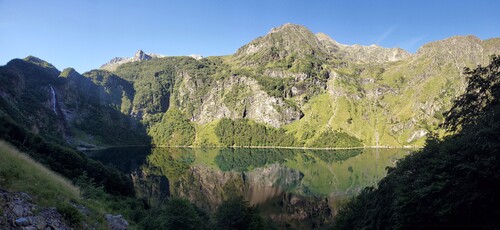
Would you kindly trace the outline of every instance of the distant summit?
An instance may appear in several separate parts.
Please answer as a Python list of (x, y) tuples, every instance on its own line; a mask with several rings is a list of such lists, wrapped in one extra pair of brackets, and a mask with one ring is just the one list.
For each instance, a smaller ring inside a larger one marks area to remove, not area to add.
[(198, 54), (190, 54), (192, 55), (188, 55), (188, 56), (197, 60), (203, 59), (203, 56)]
[(142, 50), (138, 50), (133, 57), (127, 58), (120, 57), (116, 57), (112, 59), (107, 63), (101, 66), (100, 69), (102, 69), (110, 71), (116, 70), (117, 67), (121, 65), (126, 63), (135, 62), (154, 59), (155, 58), (159, 58), (166, 57), (166, 55), (154, 54), (153, 53), (147, 54), (143, 51)]
[[(100, 69), (111, 71), (114, 71), (119, 66), (126, 63), (143, 61), (158, 58), (168, 57), (165, 55), (150, 53), (146, 53), (142, 50), (138, 50), (134, 55), (133, 57), (126, 58), (120, 57), (116, 57), (112, 59), (107, 63), (101, 66)], [(190, 54), (192, 55), (188, 55), (188, 56), (197, 60), (203, 59), (203, 56), (198, 54)]]

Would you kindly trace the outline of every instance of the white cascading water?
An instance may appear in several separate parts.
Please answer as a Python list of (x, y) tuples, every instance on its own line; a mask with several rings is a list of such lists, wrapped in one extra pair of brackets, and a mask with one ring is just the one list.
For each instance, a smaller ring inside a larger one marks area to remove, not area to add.
[(57, 101), (56, 100), (56, 96), (55, 91), (51, 85), (49, 85), (51, 89), (52, 99), (52, 108), (55, 114), (57, 115), (56, 105)]

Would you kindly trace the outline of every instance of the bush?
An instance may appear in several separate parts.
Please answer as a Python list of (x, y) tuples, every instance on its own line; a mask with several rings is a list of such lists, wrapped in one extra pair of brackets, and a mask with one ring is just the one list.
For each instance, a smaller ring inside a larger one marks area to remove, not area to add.
[(72, 205), (65, 202), (61, 203), (56, 207), (58, 212), (69, 222), (71, 226), (75, 227), (79, 226), (83, 219), (83, 217), (79, 210)]

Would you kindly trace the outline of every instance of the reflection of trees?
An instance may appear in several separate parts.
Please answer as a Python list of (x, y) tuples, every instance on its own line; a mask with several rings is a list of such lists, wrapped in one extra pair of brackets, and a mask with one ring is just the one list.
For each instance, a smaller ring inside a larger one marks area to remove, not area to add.
[(363, 149), (348, 149), (344, 150), (332, 150), (328, 151), (314, 150), (307, 150), (306, 152), (311, 154), (328, 163), (338, 162), (342, 162), (350, 158), (354, 157), (363, 153)]
[(221, 149), (220, 154), (215, 157), (215, 162), (222, 171), (230, 171), (232, 170), (242, 172), (254, 168), (262, 167), (268, 164), (277, 163), (282, 163), (288, 159), (293, 159), (297, 152), (289, 149), (258, 149), (228, 148), (226, 149)]
[(166, 176), (170, 181), (176, 181), (180, 178), (186, 173), (190, 166), (195, 160), (195, 157), (192, 149), (178, 148), (154, 148), (151, 154), (147, 158), (148, 164), (147, 169), (153, 174)]
[[(187, 172), (190, 166), (194, 161), (195, 157), (191, 149), (171, 148), (154, 148), (152, 149), (148, 149), (150, 154), (143, 161), (141, 166), (131, 170), (131, 176), (134, 182), (137, 195), (148, 200), (149, 204), (155, 206), (164, 202), (166, 198), (170, 196), (172, 187), (179, 183)], [(132, 157), (131, 155), (124, 155), (121, 157), (117, 155), (115, 156), (118, 157), (117, 161), (134, 161), (133, 157), (127, 159), (127, 156)]]
[(88, 153), (92, 158), (101, 162), (106, 165), (110, 165), (117, 168), (125, 173), (129, 173), (135, 170), (145, 163), (147, 156), (151, 154), (152, 149), (149, 147), (119, 147), (115, 148), (107, 148), (102, 150), (92, 151)]

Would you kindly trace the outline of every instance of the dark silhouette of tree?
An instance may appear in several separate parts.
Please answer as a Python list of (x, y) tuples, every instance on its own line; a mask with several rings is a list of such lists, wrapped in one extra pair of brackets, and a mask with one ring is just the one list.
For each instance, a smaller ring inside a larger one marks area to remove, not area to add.
[(461, 127), (473, 125), (477, 122), (477, 117), (489, 110), (490, 107), (498, 105), (500, 96), (500, 56), (492, 55), (490, 64), (485, 67), (479, 66), (475, 69), (464, 68), (464, 73), (467, 77), (468, 84), (465, 93), (458, 98), (454, 103), (453, 107), (449, 111), (444, 114), (446, 118), (443, 126), (452, 131), (458, 131)]

